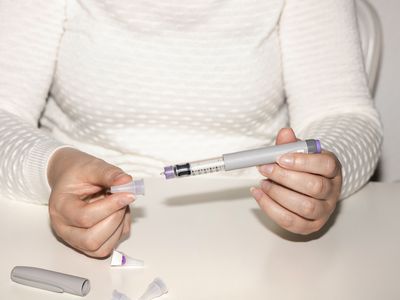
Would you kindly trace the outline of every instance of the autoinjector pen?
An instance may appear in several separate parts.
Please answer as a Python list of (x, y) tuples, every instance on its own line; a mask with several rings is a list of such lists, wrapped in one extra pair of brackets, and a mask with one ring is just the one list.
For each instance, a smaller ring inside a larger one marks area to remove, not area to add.
[(309, 139), (308, 140), (255, 149), (247, 150), (228, 154), (224, 154), (220, 157), (197, 161), (178, 164), (164, 167), (164, 172), (160, 175), (164, 175), (166, 179), (170, 179), (180, 177), (192, 176), (223, 171), (228, 171), (250, 167), (273, 163), (281, 156), (286, 153), (291, 153), (295, 152), (300, 153), (321, 153), (321, 144), (319, 140)]

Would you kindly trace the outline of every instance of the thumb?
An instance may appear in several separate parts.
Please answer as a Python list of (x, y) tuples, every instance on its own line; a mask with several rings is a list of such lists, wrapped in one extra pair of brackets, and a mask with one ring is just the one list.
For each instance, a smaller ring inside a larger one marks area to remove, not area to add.
[(118, 185), (127, 183), (132, 181), (132, 177), (124, 172), (123, 170), (102, 160), (99, 160), (93, 164), (90, 169), (87, 175), (89, 182), (93, 184), (98, 185), (105, 187), (110, 187), (114, 185)]
[(276, 138), (276, 145), (284, 144), (298, 141), (294, 132), (292, 128), (282, 128), (278, 133), (277, 137)]

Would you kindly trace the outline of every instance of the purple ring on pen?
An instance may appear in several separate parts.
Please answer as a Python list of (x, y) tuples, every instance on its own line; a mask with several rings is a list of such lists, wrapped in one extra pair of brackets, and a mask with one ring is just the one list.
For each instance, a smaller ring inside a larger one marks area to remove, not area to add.
[(316, 153), (321, 153), (322, 151), (320, 140), (315, 140), (316, 146)]
[(167, 166), (165, 167), (164, 168), (164, 174), (166, 179), (171, 179), (176, 177), (173, 166)]

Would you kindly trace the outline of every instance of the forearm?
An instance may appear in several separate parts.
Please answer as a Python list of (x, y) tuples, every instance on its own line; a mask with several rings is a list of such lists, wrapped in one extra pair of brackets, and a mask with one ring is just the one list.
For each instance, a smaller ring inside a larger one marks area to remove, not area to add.
[(343, 181), (342, 189), (340, 198), (343, 199), (355, 192), (365, 184), (371, 177), (376, 167), (380, 154), (382, 139), (382, 128), (380, 123), (378, 117), (373, 115), (369, 116), (356, 113), (348, 113), (339, 115), (333, 115), (312, 123), (299, 133), (299, 136), (303, 138), (308, 137), (313, 137), (321, 139), (323, 148), (335, 153), (342, 165)]
[(41, 114), (46, 104), (46, 100), (52, 80), (65, 18), (66, 0), (48, 1), (43, 0), (29, 1), (19, 1), (5, 0), (0, 2), (0, 125), (0, 164), (1, 178), (0, 185), (5, 198), (34, 202), (47, 203), (49, 191), (46, 175), (47, 160), (55, 150), (62, 145), (46, 135), (37, 128)]
[(0, 124), (2, 124), (0, 131), (0, 170), (2, 179), (0, 182), (0, 187), (5, 198), (36, 203), (47, 203), (50, 191), (47, 181), (46, 172), (48, 161), (53, 152), (63, 145), (40, 131), (13, 114), (0, 110)]

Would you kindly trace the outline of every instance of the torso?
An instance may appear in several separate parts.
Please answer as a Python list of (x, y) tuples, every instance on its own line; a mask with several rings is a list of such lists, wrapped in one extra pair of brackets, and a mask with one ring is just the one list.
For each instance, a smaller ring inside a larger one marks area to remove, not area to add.
[(163, 164), (205, 158), (248, 148), (271, 144), (278, 129), (286, 125), (287, 117), (283, 89), (278, 24), (284, 0), (263, 1), (251, 0), (244, 5), (242, 0), (174, 0), (164, 4), (157, 0), (113, 1), (85, 1), (85, 7), (75, 1), (69, 1), (64, 33), (61, 42), (51, 97), (41, 122), (44, 128), (48, 128), (59, 139), (117, 163), (129, 171), (145, 175), (155, 174)]

